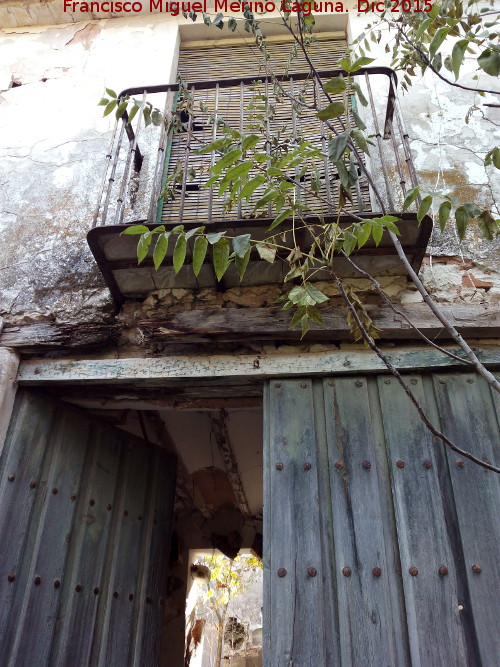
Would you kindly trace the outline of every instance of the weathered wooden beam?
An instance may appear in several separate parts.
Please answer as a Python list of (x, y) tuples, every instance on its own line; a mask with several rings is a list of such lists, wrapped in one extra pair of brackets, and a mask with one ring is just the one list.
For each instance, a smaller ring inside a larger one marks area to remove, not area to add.
[[(187, 337), (203, 340), (263, 340), (267, 339), (296, 340), (300, 338), (299, 328), (290, 329), (291, 312), (273, 306), (272, 308), (219, 309), (214, 308), (173, 313), (158, 320), (140, 320), (137, 326), (147, 341), (162, 342), (186, 341)], [(470, 337), (483, 337), (500, 336), (500, 309), (494, 304), (454, 304), (441, 306), (443, 311), (458, 330), (464, 335)], [(375, 326), (381, 330), (381, 339), (419, 339), (419, 335), (402, 316), (395, 313), (390, 308), (373, 305), (367, 307)], [(335, 307), (321, 310), (325, 327), (311, 322), (311, 328), (306, 340), (340, 340), (353, 339), (349, 331), (343, 309)], [(397, 306), (398, 310), (405, 315), (428, 337), (439, 335), (442, 340), (448, 337), (441, 324), (424, 303), (407, 306)]]
[[(291, 316), (290, 311), (282, 311), (279, 307), (265, 308), (204, 309), (174, 313), (157, 320), (140, 320), (136, 327), (147, 342), (180, 343), (192, 343), (212, 341), (299, 340), (301, 331), (289, 328)], [(0, 335), (0, 345), (19, 349), (24, 352), (40, 352), (53, 349), (82, 349), (106, 345), (116, 340), (120, 332), (120, 326), (116, 324), (78, 324), (38, 323), (22, 326), (7, 326)], [(495, 304), (463, 304), (443, 305), (442, 309), (458, 330), (466, 337), (485, 338), (500, 336), (500, 310)], [(381, 339), (419, 339), (417, 332), (401, 317), (388, 308), (369, 304), (368, 309), (375, 325), (381, 330)], [(322, 310), (325, 328), (313, 323), (307, 337), (308, 341), (352, 340), (352, 336), (347, 327), (344, 310), (337, 308), (329, 308)], [(446, 340), (446, 333), (426, 305), (420, 303), (397, 307), (427, 336)]]
[(105, 345), (115, 340), (119, 336), (120, 328), (117, 324), (85, 323), (64, 323), (45, 322), (26, 325), (6, 326), (0, 336), (0, 346), (17, 348), (23, 351), (41, 351), (45, 349), (80, 349)]
[(262, 398), (251, 396), (232, 396), (218, 398), (206, 397), (182, 400), (166, 399), (161, 398), (162, 387), (156, 391), (157, 397), (151, 398), (143, 398), (142, 391), (134, 397), (120, 398), (113, 396), (116, 392), (115, 385), (107, 388), (107, 394), (99, 397), (92, 397), (84, 394), (72, 393), (68, 396), (68, 388), (64, 387), (58, 395), (65, 400), (85, 409), (110, 410), (136, 410), (149, 411), (159, 410), (192, 411), (196, 412), (203, 411), (216, 412), (222, 410), (257, 408), (262, 407)]
[[(190, 387), (193, 382), (237, 377), (242, 380), (252, 380), (272, 377), (321, 376), (332, 374), (348, 374), (386, 372), (385, 366), (378, 356), (369, 350), (347, 348), (315, 352), (301, 352), (294, 349), (273, 354), (227, 354), (171, 356), (150, 358), (98, 359), (34, 359), (23, 361), (20, 366), (18, 380), (22, 385), (76, 384), (117, 384), (124, 383), (138, 385), (160, 381), (166, 387), (170, 382), (189, 381)], [(396, 348), (385, 348), (386, 355), (400, 371), (411, 371), (420, 369), (457, 368), (465, 370), (471, 368), (430, 347), (400, 347)], [(488, 365), (500, 365), (500, 346), (476, 346), (477, 355), (482, 362)], [(449, 350), (460, 356), (460, 351), (453, 347)]]

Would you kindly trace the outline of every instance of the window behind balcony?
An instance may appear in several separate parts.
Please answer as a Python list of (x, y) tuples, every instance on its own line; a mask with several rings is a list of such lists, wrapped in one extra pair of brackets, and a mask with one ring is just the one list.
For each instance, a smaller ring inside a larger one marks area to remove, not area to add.
[[(203, 187), (210, 176), (210, 166), (217, 159), (216, 155), (197, 155), (197, 148), (214, 140), (222, 131), (211, 120), (214, 116), (237, 130), (263, 136), (256, 149), (266, 151), (270, 141), (276, 137), (292, 146), (306, 139), (326, 153), (329, 130), (311, 111), (294, 103), (286, 93), (310, 105), (316, 98), (326, 102), (311, 77), (305, 81), (294, 80), (293, 73), (310, 72), (310, 66), (299, 48), (296, 53), (291, 42), (271, 43), (267, 46), (273, 71), (278, 75), (287, 75), (283, 82), (284, 94), (279, 95), (273, 85), (262, 80), (266, 70), (261, 52), (250, 41), (248, 45), (188, 47), (180, 51), (179, 72), (187, 83), (210, 80), (210, 87), (194, 88), (194, 116), (187, 124), (187, 131), (173, 136), (169, 145), (164, 181), (179, 164), (187, 176), (184, 183), (179, 183), (174, 190), (174, 198), (165, 198), (159, 209), (159, 218), (166, 223), (191, 222), (207, 223), (224, 221), (231, 222), (253, 217), (253, 205), (262, 195), (265, 185), (258, 189), (248, 203), (240, 201), (235, 209), (227, 211), (224, 198), (217, 197), (217, 189)], [(295, 190), (295, 196), (306, 202), (312, 214), (333, 215), (337, 212), (338, 190), (338, 176), (326, 159), (318, 158)], [(336, 67), (346, 48), (346, 39), (328, 39), (315, 41), (309, 48), (310, 59), (317, 70), (330, 70)], [(368, 186), (361, 178), (353, 189), (353, 201), (346, 206), (360, 212), (370, 210)], [(272, 105), (274, 111), (265, 128), (257, 129), (258, 117), (266, 106)], [(227, 88), (217, 84), (223, 79), (245, 77), (255, 74), (255, 80), (252, 84), (236, 82)], [(340, 132), (351, 120), (345, 117), (333, 121)], [(337, 96), (349, 108), (353, 101)], [(258, 213), (260, 217), (271, 216), (271, 210)], [(205, 111), (200, 110), (200, 103), (204, 105)]]

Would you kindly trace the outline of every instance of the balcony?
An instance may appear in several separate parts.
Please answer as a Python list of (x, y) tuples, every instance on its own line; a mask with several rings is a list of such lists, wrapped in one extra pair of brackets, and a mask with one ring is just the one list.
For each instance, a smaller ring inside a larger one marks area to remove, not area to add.
[[(153, 228), (159, 223), (171, 227), (183, 223), (186, 229), (204, 225), (214, 231), (227, 230), (229, 235), (250, 233), (253, 238), (264, 238), (274, 216), (269, 210), (256, 216), (252, 213), (254, 203), (261, 193), (258, 189), (248, 203), (240, 201), (235, 209), (227, 210), (224, 199), (218, 197), (214, 188), (205, 186), (216, 158), (214, 154), (199, 154), (198, 148), (215, 140), (221, 121), (245, 132), (255, 119), (254, 101), (262, 95), (275, 111), (265, 125), (257, 150), (266, 151), (274, 137), (281, 131), (291, 146), (306, 139), (326, 154), (330, 129), (311, 113), (304, 113), (286, 97), (299, 95), (305, 103), (321, 96), (321, 92), (307, 72), (281, 77), (282, 93), (277, 92), (268, 78), (251, 76), (188, 83), (194, 112), (176, 111), (179, 85), (148, 86), (125, 90), (122, 94), (149, 100), (167, 114), (178, 113), (186, 131), (168, 135), (163, 125), (144, 127), (142, 114), (137, 114), (132, 125), (127, 118), (116, 121), (106, 159), (100, 195), (88, 241), (91, 249), (117, 305), (127, 298), (140, 298), (152, 290), (171, 287), (200, 288), (217, 286), (222, 289), (241, 284), (231, 266), (221, 283), (217, 283), (211, 264), (207, 262), (196, 279), (189, 265), (190, 247), (185, 265), (176, 276), (171, 264), (172, 246), (163, 265), (155, 272), (151, 254), (138, 266), (136, 256), (137, 237), (119, 235), (127, 225), (141, 223)], [(386, 210), (400, 218), (401, 241), (413, 267), (418, 270), (433, 226), (428, 216), (417, 226), (415, 213), (401, 213), (403, 200), (409, 190), (418, 184), (396, 91), (397, 79), (393, 70), (381, 67), (361, 69), (353, 74), (363, 91), (367, 106), (356, 108), (356, 100), (344, 94), (337, 96), (348, 112), (331, 122), (339, 133), (354, 126), (354, 112), (361, 116), (373, 143), (365, 163), (372, 180), (372, 185), (362, 171), (338, 217), (339, 174), (327, 159), (318, 158), (295, 188), (295, 195), (309, 205), (308, 220), (318, 225), (339, 219), (341, 225), (348, 224), (350, 212), (362, 218), (370, 218), (380, 213), (382, 201)], [(375, 275), (402, 274), (404, 270), (389, 239), (385, 234), (378, 247), (369, 243), (355, 253), (357, 266)], [(250, 261), (242, 286), (280, 282), (288, 270), (285, 263), (279, 259), (273, 264), (264, 263), (256, 257)], [(184, 176), (171, 188), (169, 198), (161, 198), (165, 183), (176, 168), (179, 164)], [(338, 257), (337, 275), (354, 278), (356, 272), (343, 257)], [(347, 74), (340, 70), (322, 70), (319, 75), (325, 80)], [(285, 221), (279, 229), (290, 235), (291, 225)], [(298, 241), (306, 248), (309, 240), (304, 237)], [(318, 273), (316, 279), (325, 277)]]

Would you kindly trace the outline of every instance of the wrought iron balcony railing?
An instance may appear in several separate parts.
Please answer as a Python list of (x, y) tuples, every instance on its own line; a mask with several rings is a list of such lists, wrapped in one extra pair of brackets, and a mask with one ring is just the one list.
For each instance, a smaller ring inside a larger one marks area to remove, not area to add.
[[(137, 269), (132, 256), (128, 261), (122, 244), (115, 252), (109, 244), (111, 229), (140, 221), (151, 225), (161, 222), (167, 225), (213, 225), (215, 229), (266, 228), (274, 216), (271, 210), (253, 214), (254, 203), (263, 193), (258, 188), (248, 202), (239, 201), (236, 207), (229, 209), (224, 198), (218, 197), (216, 187), (204, 187), (211, 175), (210, 168), (216, 160), (216, 153), (200, 154), (198, 149), (220, 136), (221, 122), (247, 133), (257, 121), (259, 102), (266, 107), (260, 122), (260, 141), (255, 150), (268, 151), (272, 141), (279, 136), (291, 146), (305, 140), (320, 149), (322, 154), (297, 181), (297, 172), (289, 174), (296, 180), (295, 196), (308, 206), (308, 216), (320, 220), (338, 219), (339, 174), (327, 156), (331, 128), (306, 106), (318, 101), (324, 107), (328, 102), (320, 88), (307, 72), (280, 76), (281, 93), (268, 78), (251, 76), (188, 83), (188, 88), (193, 100), (192, 113), (175, 110), (180, 85), (143, 86), (124, 90), (121, 95), (151, 100), (168, 115), (172, 113), (182, 114), (183, 132), (168, 134), (164, 124), (145, 126), (142, 113), (137, 113), (132, 127), (126, 116), (116, 121), (107, 155), (101, 190), (89, 238), (89, 244), (117, 300), (124, 296), (141, 294), (160, 285), (158, 275), (136, 288), (124, 285), (123, 271)], [(344, 103), (346, 113), (330, 122), (338, 133), (354, 128), (358, 116), (366, 126), (365, 134), (371, 138), (370, 155), (363, 158), (369, 177), (357, 165), (358, 178), (342, 208), (340, 222), (347, 222), (351, 212), (365, 219), (383, 210), (398, 212), (409, 189), (418, 184), (401, 110), (396, 93), (397, 81), (395, 73), (387, 67), (363, 68), (352, 74), (363, 91), (366, 105), (356, 108), (356, 100), (345, 93), (333, 98)], [(414, 213), (400, 215), (403, 245), (410, 251), (413, 266), (419, 266), (430, 232), (430, 220), (417, 228)], [(367, 255), (393, 254), (384, 240), (377, 249), (368, 244), (361, 252)], [(161, 197), (165, 184), (176, 168), (182, 175), (169, 189), (169, 197)], [(322, 79), (347, 76), (342, 70), (333, 69), (319, 72)], [(291, 98), (299, 98), (304, 105), (297, 105)], [(151, 266), (147, 258), (141, 266)]]

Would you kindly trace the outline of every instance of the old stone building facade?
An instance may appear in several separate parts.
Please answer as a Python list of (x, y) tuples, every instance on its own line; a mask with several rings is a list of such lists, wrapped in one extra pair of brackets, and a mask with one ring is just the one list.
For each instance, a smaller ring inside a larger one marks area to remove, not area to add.
[[(498, 649), (486, 618), (494, 619), (494, 540), (499, 528), (491, 504), (497, 490), (495, 473), (460, 466), (456, 455), (447, 458), (392, 387), (383, 364), (348, 333), (338, 288), (324, 279), (316, 284), (331, 299), (324, 310), (325, 328), (315, 326), (303, 341), (275, 301), (286, 288), (270, 273), (250, 281), (202, 284), (149, 272), (147, 279), (115, 249), (98, 264), (85, 237), (103, 218), (101, 193), (113, 128), (113, 114), (105, 118), (97, 104), (106, 86), (116, 90), (175, 83), (180, 53), (190, 49), (241, 48), (247, 37), (160, 12), (94, 14), (65, 10), (63, 1), (0, 0), (0, 451), (0, 522), (8, 539), (0, 548), (0, 592), (6, 602), (0, 614), (0, 654), (5, 664), (27, 665), (38, 650), (39, 665), (184, 665), (185, 605), (189, 550), (217, 546), (230, 555), (243, 546), (261, 553), (264, 533), (265, 596), (264, 639), (268, 665), (368, 665), (443, 664), (451, 650), (454, 665), (485, 665)], [(500, 138), (500, 114), (497, 106), (480, 106), (473, 93), (452, 89), (428, 75), (399, 98), (411, 152), (422, 190), (439, 190), (487, 207), (500, 201), (498, 169), (482, 166), (484, 155)], [(381, 346), (408, 376), (432, 415), (466, 447), (493, 461), (498, 438), (497, 398), (465, 368), (428, 347), (402, 319), (384, 306), (369, 280), (352, 274), (345, 280), (360, 295), (381, 335)], [(433, 232), (417, 263), (424, 285), (490, 368), (500, 364), (500, 248), (471, 227), (462, 244), (452, 230)], [(400, 311), (412, 319), (427, 336), (457, 351), (401, 267), (385, 264), (376, 279)], [(142, 166), (125, 202), (122, 223), (151, 219), (158, 148), (158, 128), (148, 127), (141, 136)], [(317, 29), (325, 40), (352, 40), (370, 20), (350, 6), (342, 13), (317, 16)], [(271, 43), (288, 48), (275, 13), (261, 17)], [(447, 569), (450, 591), (425, 573), (428, 563)], [(398, 575), (383, 591), (376, 589), (380, 571)], [(458, 498), (462, 472), (469, 475), (468, 492)], [(389, 65), (382, 45), (373, 67)], [(375, 89), (376, 107), (385, 109), (384, 91)], [(397, 460), (407, 466), (405, 480), (391, 466)], [(424, 648), (423, 637), (430, 634), (437, 649)], [(110, 293), (110, 271), (122, 298)], [(415, 443), (414, 455), (401, 448), (405, 441)], [(312, 471), (308, 487), (297, 471)], [(255, 60), (240, 77), (259, 70)], [(109, 240), (103, 236), (96, 241), (102, 252)], [(202, 61), (197, 79), (208, 79)], [(77, 641), (80, 625), (89, 636)], [(379, 172), (375, 155), (369, 167)], [(434, 615), (447, 619), (439, 628)]]

